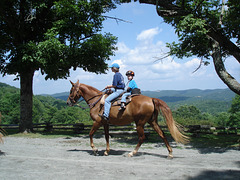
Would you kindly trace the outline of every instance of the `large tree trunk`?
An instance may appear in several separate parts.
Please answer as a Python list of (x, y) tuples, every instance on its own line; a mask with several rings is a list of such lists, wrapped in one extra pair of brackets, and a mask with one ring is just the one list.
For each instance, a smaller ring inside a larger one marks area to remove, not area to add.
[(235, 78), (230, 75), (226, 70), (224, 64), (222, 60), (221, 52), (221, 48), (218, 42), (214, 40), (213, 46), (212, 53), (213, 62), (215, 67), (215, 69), (220, 79), (235, 93), (240, 95), (240, 85)]
[(22, 132), (32, 132), (33, 130), (32, 116), (32, 112), (33, 98), (32, 100), (33, 93), (32, 89), (33, 83), (33, 78), (34, 72), (30, 71), (32, 72), (21, 73), (20, 76), (20, 114), (20, 118), (19, 131)]

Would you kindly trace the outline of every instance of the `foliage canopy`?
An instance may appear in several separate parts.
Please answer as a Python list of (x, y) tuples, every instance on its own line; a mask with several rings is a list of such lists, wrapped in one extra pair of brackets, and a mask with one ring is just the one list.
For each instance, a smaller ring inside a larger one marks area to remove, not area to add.
[(66, 78), (69, 74), (71, 69), (81, 68), (87, 71), (98, 73), (104, 73), (107, 68), (106, 62), (114, 53), (117, 38), (108, 33), (101, 34), (102, 24), (105, 18), (102, 14), (116, 7), (113, 2), (108, 0), (25, 0), (1, 0), (0, 3), (0, 73), (4, 75), (9, 74), (16, 75), (20, 80), (20, 132), (26, 131), (30, 132), (32, 128), (32, 108), (33, 104), (32, 97), (32, 87), (34, 72), (39, 70), (44, 75), (46, 79), (51, 79)]
[[(0, 6), (0, 35), (1, 39), (0, 52), (1, 59), (0, 64), (2, 74), (21, 74), (26, 71), (30, 71), (40, 70), (42, 74), (46, 74), (46, 79), (50, 78), (53, 79), (63, 78), (67, 76), (72, 66), (75, 70), (78, 66), (86, 71), (101, 73), (107, 68), (105, 61), (109, 59), (115, 49), (116, 38), (108, 33), (103, 35), (99, 33), (101, 30), (104, 17), (101, 15), (111, 9), (106, 3), (108, 1), (101, 1), (55, 0), (41, 1), (28, 0), (24, 1), (12, 0), (2, 0)], [(114, 7), (112, 3), (112, 8)]]

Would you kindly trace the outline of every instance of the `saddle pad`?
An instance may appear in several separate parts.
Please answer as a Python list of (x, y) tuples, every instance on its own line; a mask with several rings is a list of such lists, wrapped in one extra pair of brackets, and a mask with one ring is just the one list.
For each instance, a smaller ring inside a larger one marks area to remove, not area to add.
[[(123, 96), (121, 96), (117, 97), (117, 98), (113, 100), (111, 104), (113, 105), (111, 106), (117, 106), (121, 105), (121, 97)], [(106, 94), (104, 94), (100, 101), (100, 105), (104, 105), (105, 101), (105, 99), (106, 99), (108, 95)], [(131, 102), (131, 97), (136, 95), (131, 95), (127, 97), (126, 100), (126, 105)]]

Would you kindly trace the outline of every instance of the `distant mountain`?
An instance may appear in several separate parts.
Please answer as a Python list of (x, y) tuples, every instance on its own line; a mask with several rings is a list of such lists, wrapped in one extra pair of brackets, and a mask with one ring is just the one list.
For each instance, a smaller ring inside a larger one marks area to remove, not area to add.
[(49, 96), (53, 97), (57, 99), (60, 99), (66, 101), (69, 95), (69, 92), (61, 92), (63, 93), (50, 94), (52, 95), (48, 94), (41, 94), (41, 96)]
[[(233, 98), (237, 95), (230, 90), (228, 89), (220, 89), (206, 90), (194, 89), (190, 89), (188, 90), (172, 90), (150, 91), (142, 91), (142, 94), (151, 97), (158, 98), (164, 101), (169, 105), (172, 110), (176, 110), (179, 106), (185, 105), (189, 105), (188, 106), (192, 105), (198, 108), (202, 112), (206, 112), (212, 114), (214, 114), (220, 112), (227, 112), (231, 106), (231, 102)], [(69, 96), (69, 92), (61, 92), (63, 93), (58, 93), (50, 95), (48, 94), (44, 94), (40, 95), (45, 97), (50, 96), (55, 98), (61, 100), (65, 101), (65, 102), (61, 102), (65, 105), (65, 103), (68, 97)], [(13, 92), (19, 92), (19, 89), (8, 85), (4, 83), (0, 83), (0, 88), (7, 89), (8, 92), (10, 88)]]
[(172, 110), (176, 109), (180, 106), (185, 105), (192, 105), (196, 107), (202, 111), (202, 112), (206, 112), (212, 114), (214, 114), (220, 112), (226, 112), (231, 106), (231, 102), (234, 97), (235, 97), (235, 93), (228, 89), (222, 89), (204, 90), (194, 89), (191, 89), (187, 90), (175, 90), (153, 91), (146, 91), (142, 94), (152, 97), (158, 98), (164, 101), (169, 105)]
[(143, 94), (147, 96), (158, 98), (164, 100), (162, 101), (171, 102), (175, 102), (195, 99), (196, 100), (204, 100), (209, 99), (207, 100), (226, 101), (231, 101), (234, 96), (235, 98), (235, 93), (228, 89), (222, 89), (206, 90), (194, 89), (190, 89), (188, 90), (173, 90), (153, 91), (143, 91)]
[(0, 81), (0, 88), (6, 88), (4, 87), (15, 89), (19, 89), (13, 86), (11, 86), (5, 83), (1, 83)]
[[(194, 89), (190, 89), (188, 90), (173, 90), (151, 91), (142, 91), (142, 94), (151, 97), (158, 98), (164, 101), (169, 105), (172, 110), (176, 110), (179, 106), (186, 105), (191, 105), (195, 106), (203, 112), (208, 112), (206, 113), (214, 114), (220, 112), (227, 112), (231, 105), (231, 100), (235, 97), (235, 93), (228, 89), (220, 89), (206, 90)], [(69, 92), (62, 92), (64, 93), (59, 93), (51, 95), (52, 97), (66, 101), (69, 95)]]
[[(235, 93), (228, 89), (224, 89), (204, 90), (194, 89), (191, 89), (187, 90), (172, 90), (152, 91), (142, 91), (142, 94), (151, 97), (158, 98), (166, 102), (174, 102), (185, 101), (202, 100), (206, 100), (225, 101), (230, 101), (235, 97)], [(69, 92), (62, 92), (64, 93), (60, 93), (49, 95), (51, 96), (58, 99), (67, 100), (68, 96), (69, 96)]]

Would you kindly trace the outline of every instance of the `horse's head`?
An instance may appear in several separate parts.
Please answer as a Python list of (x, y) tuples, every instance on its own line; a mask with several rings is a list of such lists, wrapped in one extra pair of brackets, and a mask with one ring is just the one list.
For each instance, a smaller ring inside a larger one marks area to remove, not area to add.
[(69, 96), (67, 100), (67, 105), (72, 106), (76, 104), (79, 99), (80, 99), (82, 95), (82, 91), (80, 89), (80, 85), (79, 80), (75, 83), (74, 84), (71, 80), (70, 83), (72, 84), (72, 88), (71, 88)]

